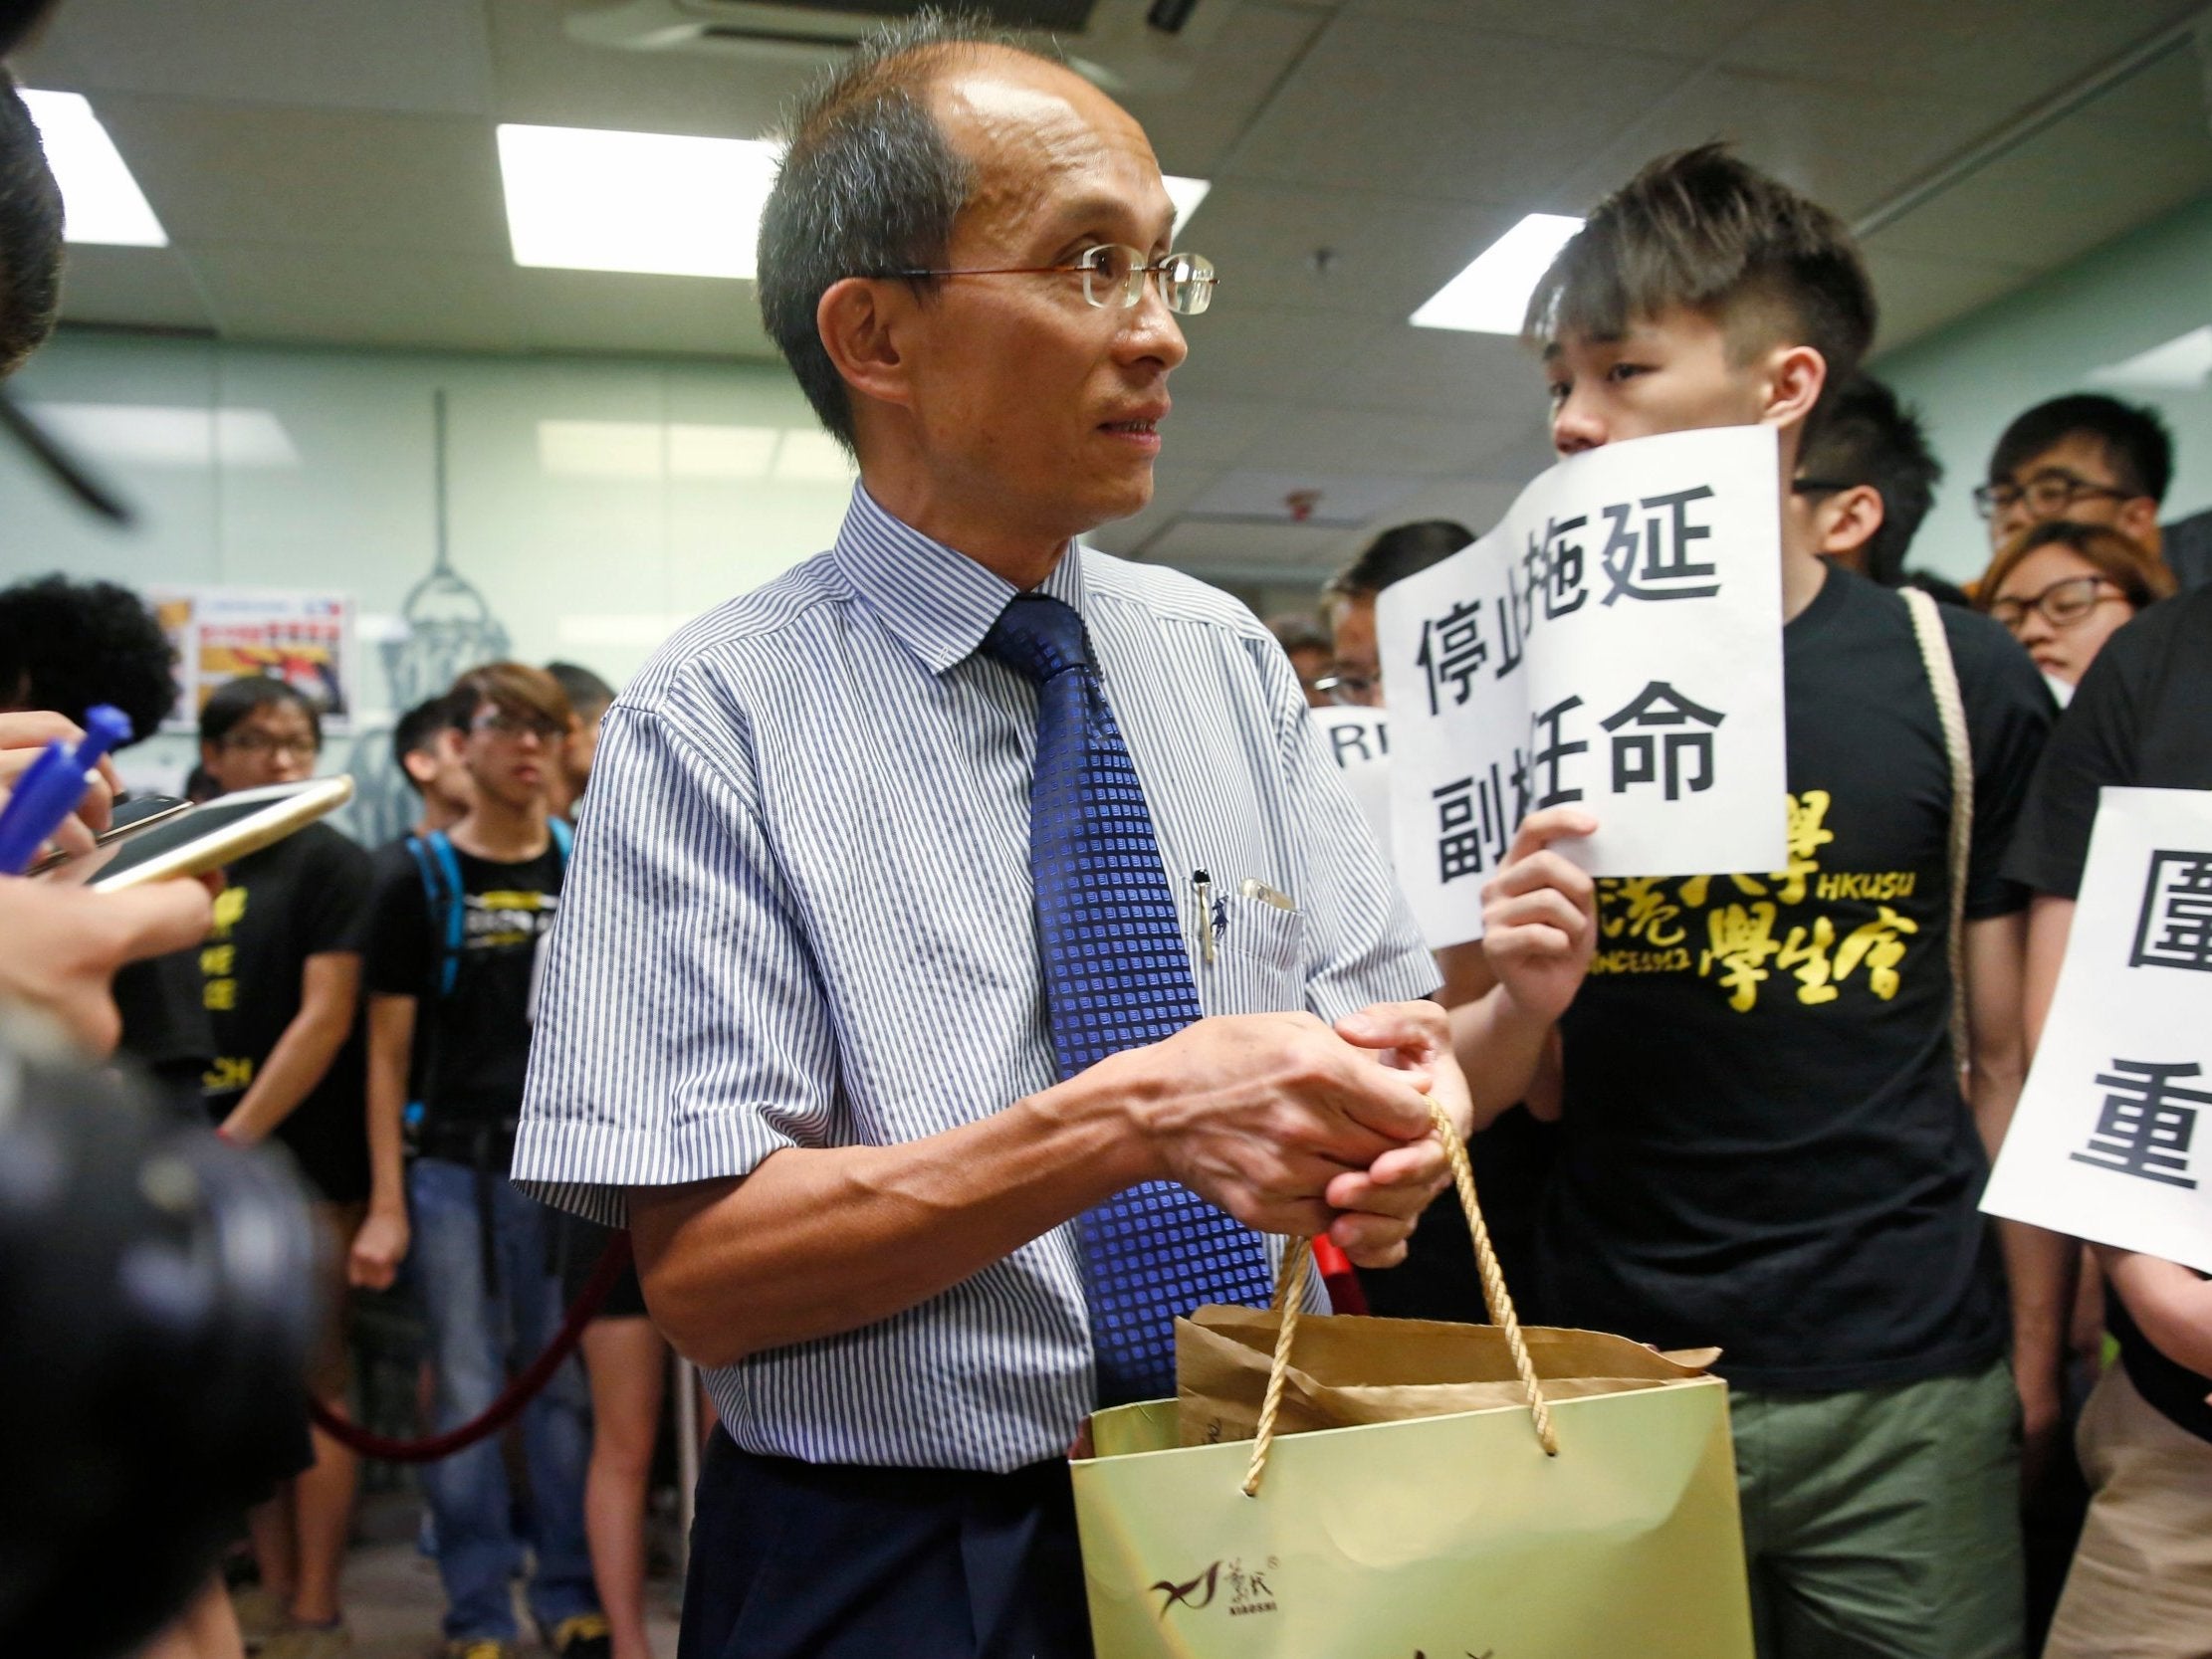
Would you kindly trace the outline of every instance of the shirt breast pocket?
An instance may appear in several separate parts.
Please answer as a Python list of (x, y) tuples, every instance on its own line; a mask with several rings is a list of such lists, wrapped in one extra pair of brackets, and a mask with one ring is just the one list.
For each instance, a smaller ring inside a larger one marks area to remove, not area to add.
[(1213, 961), (1199, 965), (1202, 1000), (1209, 1014), (1243, 1014), (1303, 1010), (1305, 1006), (1303, 952), (1306, 919), (1302, 913), (1245, 895), (1232, 894), (1221, 901)]

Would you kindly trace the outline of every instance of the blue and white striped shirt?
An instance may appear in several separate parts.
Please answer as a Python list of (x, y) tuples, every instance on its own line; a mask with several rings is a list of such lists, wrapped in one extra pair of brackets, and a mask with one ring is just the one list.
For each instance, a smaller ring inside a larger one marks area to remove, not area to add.
[[(609, 711), (549, 955), (513, 1172), (537, 1195), (619, 1226), (626, 1188), (744, 1175), (778, 1148), (904, 1143), (977, 1121), (1054, 1083), (1027, 853), (1037, 695), (1031, 685), (975, 649), (1015, 590), (992, 571), (900, 523), (859, 488), (834, 548), (690, 625), (671, 640)], [(1309, 1009), (1324, 1018), (1435, 989), (1434, 962), (1313, 728), (1286, 659), (1248, 610), (1189, 577), (1076, 547), (1042, 586), (1083, 615), (1105, 688), (1147, 793), (1172, 890), (1194, 916), (1192, 872), (1208, 871), (1227, 911), (1212, 963), (1193, 945), (1194, 974), (1207, 1015)], [(1062, 1453), (1092, 1402), (1092, 1353), (1074, 1228), (1064, 1224), (932, 1300), (870, 1327), (754, 1356), (707, 1376), (724, 1421), (747, 1450), (810, 1461), (1004, 1470)], [(1237, 892), (1249, 877), (1294, 898), (1294, 913)]]

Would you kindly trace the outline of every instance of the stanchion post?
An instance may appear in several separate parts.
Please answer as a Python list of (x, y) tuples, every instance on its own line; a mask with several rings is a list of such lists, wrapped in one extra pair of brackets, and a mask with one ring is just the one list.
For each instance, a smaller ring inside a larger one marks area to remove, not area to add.
[(679, 1534), (677, 1559), (680, 1580), (688, 1579), (688, 1555), (696, 1505), (695, 1491), (700, 1469), (700, 1422), (698, 1374), (694, 1366), (671, 1348), (676, 1406), (678, 1475), (679, 1483)]

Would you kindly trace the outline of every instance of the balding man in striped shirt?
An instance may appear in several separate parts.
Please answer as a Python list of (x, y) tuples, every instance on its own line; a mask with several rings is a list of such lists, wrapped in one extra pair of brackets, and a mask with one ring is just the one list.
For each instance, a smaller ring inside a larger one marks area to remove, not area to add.
[(1584, 820), (1530, 820), (1490, 917), (1501, 985), (1471, 1017), (1485, 1065), (1471, 1099), (1434, 991), (1437, 969), (1324, 754), (1282, 651), (1241, 605), (1184, 576), (1083, 549), (1077, 535), (1146, 506), (1187, 316), (1212, 300), (1212, 267), (1170, 250), (1174, 213), (1143, 130), (1080, 77), (1028, 52), (925, 29), (867, 48), (803, 108), (762, 232), (763, 312), (824, 423), (857, 454), (861, 480), (833, 548), (679, 633), (610, 710), (548, 965), (515, 1174), (543, 1196), (631, 1229), (653, 1315), (706, 1372), (723, 1420), (701, 1481), (682, 1653), (689, 1659), (1080, 1655), (1090, 1651), (1064, 1457), (1097, 1404), (1173, 1388), (1171, 1320), (1200, 1300), (1264, 1299), (1282, 1235), (1327, 1233), (1362, 1265), (1389, 1265), (1445, 1175), (1423, 1096), (1432, 1090), (1461, 1122), (1516, 1098), (1589, 953), (1588, 886), (1541, 844)]

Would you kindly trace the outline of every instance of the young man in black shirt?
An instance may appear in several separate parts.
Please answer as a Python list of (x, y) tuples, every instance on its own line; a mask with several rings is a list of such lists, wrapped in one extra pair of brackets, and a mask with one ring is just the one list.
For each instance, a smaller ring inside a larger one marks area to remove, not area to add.
[[(2006, 1368), (2005, 1283), (1975, 1204), (2021, 1080), (2018, 992), (2025, 899), (2000, 879), (1997, 866), (2052, 711), (2027, 657), (1988, 619), (1944, 606), (1939, 630), (1958, 669), (1976, 795), (1963, 938), (1973, 1084), (1971, 1111), (1951, 1051), (1947, 846), (1953, 798), (1936, 698), (1905, 599), (1817, 556), (1808, 500), (1789, 491), (1807, 426), (1871, 340), (1876, 307), (1858, 250), (1835, 217), (1713, 145), (1658, 161), (1598, 209), (1539, 284), (1528, 316), (1550, 380), (1555, 448), (1568, 457), (1609, 442), (1698, 427), (1765, 423), (1780, 437), (1790, 860), (1784, 871), (1602, 882), (1598, 958), (1562, 1025), (1561, 1155), (1537, 1234), (1535, 1301), (1549, 1322), (1615, 1331), (1663, 1347), (1724, 1347), (1761, 1654), (2005, 1659), (2022, 1651), (2017, 1398)], [(2036, 1412), (2056, 1414), (2057, 1310), (2029, 1276), (2019, 1328)]]
[[(433, 832), (380, 870), (364, 930), (372, 1197), (351, 1255), (357, 1282), (387, 1285), (410, 1250), (431, 1330), (439, 1433), (479, 1416), (505, 1386), (507, 1353), (543, 1350), (558, 1327), (562, 1308), (548, 1245), (553, 1213), (521, 1193), (507, 1177), (527, 1067), (534, 968), (556, 910), (565, 865), (566, 825), (549, 819), (547, 799), (573, 719), (560, 687), (540, 669), (498, 662), (461, 676), (447, 709), (473, 788), (470, 813), (448, 831)], [(524, 1410), (521, 1427), (531, 1486), (531, 1608), (549, 1647), (564, 1659), (604, 1659), (609, 1639), (596, 1599), (581, 1513), (588, 1435), (584, 1380), (571, 1357)], [(448, 1609), (443, 1623), (452, 1659), (510, 1659), (516, 1634), (510, 1586), (525, 1548), (513, 1525), (499, 1437), (490, 1437), (424, 1468)], [(416, 1080), (423, 1110), (416, 1158), (402, 1170), (401, 1124)]]
[[(346, 1256), (368, 1189), (361, 1054), (357, 1040), (360, 962), (353, 939), (366, 880), (367, 856), (327, 824), (315, 824), (230, 866), (215, 906), (215, 928), (198, 955), (202, 1000), (213, 1029), (216, 1057), (203, 1078), (203, 1098), (224, 1136), (242, 1143), (280, 1141), (316, 1192), (315, 1215), (334, 1275), (324, 1288), (326, 1313), (306, 1384), (326, 1409), (344, 1416), (349, 1382), (344, 1305)], [(350, 1450), (317, 1429), (314, 1465), (248, 1516), (262, 1580), (260, 1604), (241, 1614), (266, 1659), (316, 1659), (346, 1650), (337, 1589), (357, 1484), (358, 1460)], [(291, 685), (263, 675), (224, 684), (209, 699), (200, 717), (200, 760), (217, 794), (303, 780), (312, 774), (322, 743), (317, 709)]]
[(1918, 414), (1901, 404), (1890, 387), (1863, 371), (1823, 398), (1820, 423), (1805, 439), (1792, 488), (1810, 513), (1812, 544), (1819, 553), (1884, 587), (1914, 586), (1947, 603), (1969, 604), (1965, 592), (1941, 577), (1904, 568), (1908, 549), (1933, 501), (1943, 469), (1931, 451)]
[(2074, 393), (2041, 403), (2016, 417), (2000, 437), (1990, 456), (1986, 482), (1974, 491), (1975, 506), (1987, 521), (1992, 553), (2036, 522), (2057, 519), (2114, 527), (2154, 554), (2161, 549), (2159, 511), (2174, 469), (2172, 438), (2161, 415), (2152, 407), (2131, 405), (2100, 393)]
[[(2045, 1654), (2047, 1659), (2097, 1659), (2115, 1654), (2176, 1659), (2204, 1654), (2212, 1624), (2212, 1284), (2185, 1267), (2132, 1252), (2097, 1248), (2108, 1285), (2107, 1320), (2120, 1359), (2103, 1373), (2084, 1410), (2077, 1443), (2095, 1494)], [(2004, 870), (2034, 892), (2027, 970), (2027, 1015), (2031, 1041), (2040, 1037), (2069, 937), (2101, 789), (2109, 785), (2212, 790), (2212, 590), (2199, 589), (2152, 607), (2110, 639), (2086, 673), (2042, 759)]]

